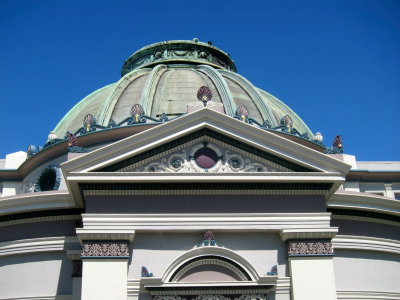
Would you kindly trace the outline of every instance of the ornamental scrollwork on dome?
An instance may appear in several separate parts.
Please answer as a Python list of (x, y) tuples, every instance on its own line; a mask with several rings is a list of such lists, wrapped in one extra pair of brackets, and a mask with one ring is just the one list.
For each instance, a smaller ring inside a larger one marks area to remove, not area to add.
[(221, 67), (230, 71), (237, 71), (233, 61), (230, 59), (229, 55), (208, 43), (204, 43), (192, 41), (171, 41), (152, 45), (151, 45), (135, 53), (126, 60), (121, 72), (122, 76), (130, 72), (135, 69), (153, 65), (170, 61), (190, 61), (191, 63), (204, 64), (209, 64)]

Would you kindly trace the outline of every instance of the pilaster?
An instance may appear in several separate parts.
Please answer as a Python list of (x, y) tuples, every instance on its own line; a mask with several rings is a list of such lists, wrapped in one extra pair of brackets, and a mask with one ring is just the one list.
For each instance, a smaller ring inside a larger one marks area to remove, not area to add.
[(102, 299), (120, 299), (127, 300), (127, 282), (128, 262), (130, 254), (129, 247), (129, 243), (133, 241), (134, 231), (122, 230), (92, 230), (83, 228), (76, 230), (82, 245), (81, 260), (82, 258), (82, 289), (81, 300)]
[(72, 279), (72, 300), (80, 300), (81, 298), (82, 275), (82, 262), (80, 254), (82, 252), (79, 250), (67, 250), (67, 254), (68, 258), (72, 261), (73, 266), (73, 270), (71, 275)]
[(281, 239), (287, 243), (287, 252), (291, 281), (291, 292), (293, 300), (318, 300), (322, 299), (329, 300), (337, 300), (333, 261), (334, 252), (331, 239), (337, 234), (338, 228), (314, 228), (312, 229), (281, 229)]

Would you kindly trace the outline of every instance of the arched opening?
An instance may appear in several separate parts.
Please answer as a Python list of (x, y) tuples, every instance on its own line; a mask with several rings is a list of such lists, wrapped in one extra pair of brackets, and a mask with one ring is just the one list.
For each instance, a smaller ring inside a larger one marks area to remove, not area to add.
[(170, 282), (207, 282), (242, 281), (249, 281), (252, 279), (243, 268), (234, 262), (228, 259), (222, 257), (209, 255), (211, 256), (201, 256), (188, 261), (177, 269), (171, 277)]
[(61, 179), (59, 170), (57, 166), (47, 166), (42, 172), (37, 181), (35, 189), (36, 192), (58, 190), (60, 183)]

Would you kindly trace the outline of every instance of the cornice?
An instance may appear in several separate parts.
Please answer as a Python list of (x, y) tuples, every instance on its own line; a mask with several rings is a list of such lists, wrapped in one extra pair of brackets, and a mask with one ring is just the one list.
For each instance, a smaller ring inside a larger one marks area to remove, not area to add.
[(130, 231), (162, 231), (177, 230), (182, 231), (203, 230), (207, 228), (211, 230), (218, 230), (253, 231), (278, 231), (284, 228), (330, 228), (330, 213), (289, 213), (285, 214), (277, 213), (235, 213), (229, 214), (223, 213), (221, 214), (120, 214), (83, 214), (82, 217), (83, 224), (85, 229), (102, 231), (109, 230), (117, 230), (124, 229)]
[(330, 239), (334, 237), (338, 232), (338, 227), (331, 227), (327, 228), (323, 227), (325, 228), (302, 228), (304, 229), (296, 228), (285, 228), (280, 230), (280, 235), (282, 240), (285, 241), (293, 239)]
[(346, 249), (357, 250), (370, 251), (385, 252), (400, 255), (400, 241), (396, 240), (386, 239), (382, 238), (358, 236), (344, 235), (338, 235), (332, 239), (333, 247), (336, 249)]
[(363, 210), (386, 214), (390, 214), (400, 216), (400, 201), (395, 199), (372, 194), (367, 193), (363, 193), (344, 191), (336, 191), (327, 202), (328, 208), (336, 209), (340, 208), (347, 209)]
[(136, 232), (132, 229), (120, 229), (106, 228), (100, 229), (80, 228), (76, 228), (76, 232), (80, 242), (82, 243), (85, 241), (95, 240), (98, 241), (110, 241), (123, 240), (131, 242), (133, 241)]
[(209, 294), (211, 290), (213, 294), (216, 291), (221, 294), (234, 294), (265, 292), (265, 288), (275, 286), (279, 276), (268, 276), (259, 281), (246, 281), (224, 282), (219, 283), (215, 282), (187, 283), (185, 282), (163, 283), (160, 278), (142, 278), (141, 281), (145, 289), (150, 290), (151, 295), (186, 295)]
[(74, 203), (71, 196), (67, 190), (63, 190), (61, 191), (52, 191), (29, 193), (15, 195), (11, 196), (1, 197), (0, 200), (0, 215), (4, 215), (8, 214), (25, 212), (39, 210), (52, 209), (69, 208), (73, 208), (75, 204)]
[(390, 225), (395, 226), (400, 226), (400, 217), (396, 215), (370, 211), (365, 210), (347, 209), (338, 209), (328, 208), (328, 212), (332, 213), (332, 220), (345, 220), (354, 221), (371, 222)]
[(80, 249), (80, 245), (77, 237), (67, 236), (62, 236), (60, 237), (51, 237), (43, 238), (27, 239), (5, 242), (0, 243), (0, 257), (5, 256), (21, 254), (29, 253), (46, 252), (57, 252), (78, 249)]
[(55, 210), (39, 210), (30, 212), (26, 212), (11, 214), (0, 216), (0, 227), (3, 226), (22, 224), (38, 222), (48, 222), (66, 220), (81, 220), (81, 213), (84, 211), (80, 209), (57, 209)]

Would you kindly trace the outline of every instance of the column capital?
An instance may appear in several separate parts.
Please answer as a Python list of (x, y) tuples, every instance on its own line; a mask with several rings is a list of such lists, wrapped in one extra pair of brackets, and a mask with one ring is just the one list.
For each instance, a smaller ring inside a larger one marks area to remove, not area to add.
[(329, 227), (325, 228), (293, 228), (281, 229), (280, 232), (281, 239), (284, 241), (296, 239), (332, 239), (338, 232), (338, 227)]
[(90, 258), (88, 259), (97, 258), (129, 258), (129, 248), (127, 240), (123, 241), (107, 241), (102, 240), (98, 241), (84, 241), (82, 250), (81, 254), (81, 258), (83, 259)]
[(82, 245), (84, 241), (92, 241), (90, 240), (99, 241), (127, 241), (132, 242), (134, 238), (135, 234), (135, 230), (121, 229), (94, 229), (80, 228), (76, 228), (76, 233)]

